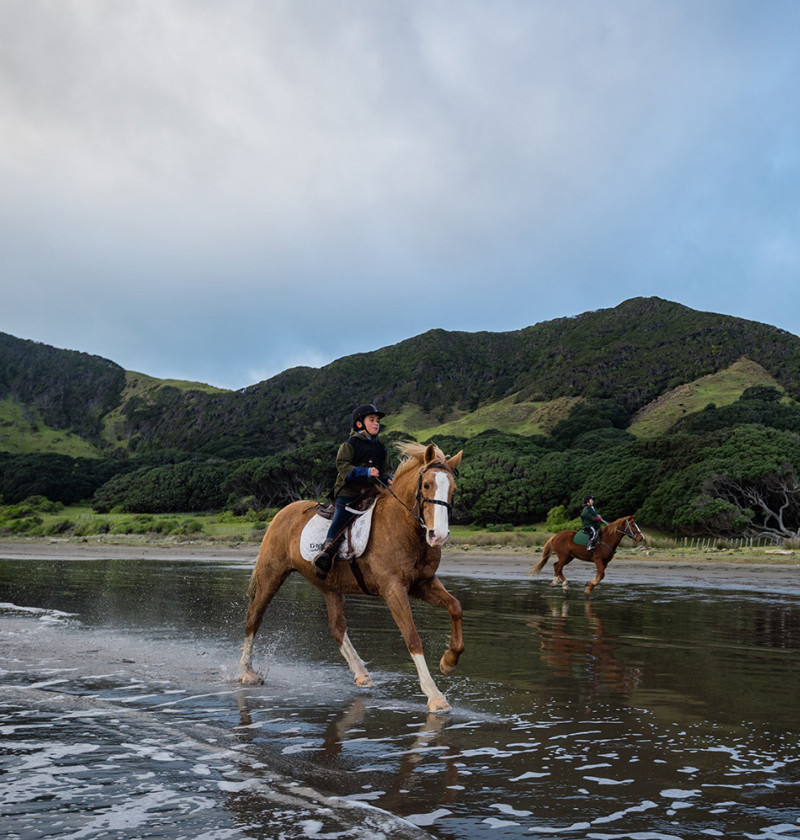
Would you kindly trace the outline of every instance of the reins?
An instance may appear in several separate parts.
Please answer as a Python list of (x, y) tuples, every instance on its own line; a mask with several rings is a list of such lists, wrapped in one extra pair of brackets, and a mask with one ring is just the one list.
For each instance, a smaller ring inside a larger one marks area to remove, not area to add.
[[(414, 507), (409, 507), (403, 500), (399, 498), (390, 485), (377, 478), (377, 483), (384, 489), (408, 511), (423, 530), (420, 539), (424, 540), (424, 532), (427, 527), (422, 516), (422, 507), (425, 503), (436, 504), (446, 507), (449, 513), (452, 509), (452, 504), (439, 500), (426, 497), (422, 495), (422, 483), (424, 473), (431, 469), (443, 469), (452, 474), (452, 470), (445, 464), (438, 462), (432, 462), (420, 468), (414, 503)], [(351, 570), (357, 582), (364, 593), (368, 595), (375, 595), (368, 590), (355, 555), (348, 558)]]
[[(619, 533), (636, 541), (637, 536), (643, 536), (635, 522), (632, 523), (626, 518), (624, 527), (615, 527), (613, 533)], [(603, 546), (608, 549), (612, 556), (616, 552), (616, 548), (601, 540), (598, 545)], [(635, 533), (633, 530), (635, 528)]]

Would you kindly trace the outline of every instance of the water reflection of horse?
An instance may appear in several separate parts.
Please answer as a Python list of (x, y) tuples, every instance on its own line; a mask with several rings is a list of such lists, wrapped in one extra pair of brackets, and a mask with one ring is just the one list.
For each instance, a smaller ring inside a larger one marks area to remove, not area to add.
[(589, 595), (604, 577), (606, 568), (614, 556), (623, 537), (628, 536), (636, 542), (642, 541), (644, 537), (634, 520), (634, 514), (617, 519), (601, 529), (594, 551), (590, 553), (586, 546), (575, 544), (574, 537), (579, 532), (572, 530), (561, 531), (550, 538), (545, 544), (542, 551), (542, 557), (538, 564), (531, 569), (531, 574), (538, 574), (553, 553), (557, 556), (554, 566), (554, 576), (551, 586), (561, 583), (562, 589), (567, 590), (568, 583), (563, 574), (563, 569), (573, 558), (594, 563), (596, 568), (596, 577), (587, 584), (585, 591)]
[(559, 599), (560, 605), (553, 606), (550, 617), (537, 617), (529, 623), (539, 634), (542, 659), (560, 676), (579, 677), (585, 684), (591, 697), (602, 692), (617, 692), (625, 696), (631, 695), (638, 685), (641, 674), (639, 663), (623, 661), (617, 654), (618, 640), (606, 635), (603, 622), (589, 600), (585, 600), (583, 610), (586, 627), (582, 629), (580, 617), (569, 617), (569, 601)]
[[(403, 456), (390, 489), (382, 490), (375, 502), (370, 540), (365, 552), (357, 561), (366, 591), (385, 600), (404, 638), (417, 670), (421, 687), (428, 700), (428, 709), (433, 712), (447, 712), (451, 708), (436, 686), (425, 662), (423, 645), (412, 618), (409, 596), (448, 609), (451, 621), (450, 645), (439, 663), (445, 676), (453, 671), (463, 650), (461, 605), (435, 577), (441, 557), (441, 547), (449, 537), (449, 515), (455, 484), (453, 472), (461, 460), (461, 452), (448, 460), (436, 445), (406, 443), (397, 445)], [(325, 581), (317, 579), (313, 565), (302, 557), (300, 551), (300, 533), (315, 513), (316, 503), (300, 500), (285, 507), (275, 516), (264, 537), (248, 591), (250, 602), (247, 616), (245, 641), (240, 664), (241, 682), (255, 685), (264, 681), (252, 668), (252, 645), (268, 604), (290, 573), (295, 570), (323, 593), (327, 606), (330, 629), (359, 686), (372, 686), (371, 678), (349, 639), (344, 614), (344, 595), (362, 593), (361, 586), (349, 564), (338, 559)]]
[[(459, 765), (457, 759), (462, 752), (449, 744), (446, 735), (447, 717), (429, 713), (416, 731), (409, 731), (414, 740), (408, 748), (382, 753), (382, 762), (398, 762), (389, 774), (391, 778), (372, 804), (397, 815), (409, 814), (409, 808), (419, 808), (421, 798), (440, 806), (456, 801), (458, 789)], [(347, 734), (354, 727), (361, 733), (370, 708), (363, 697), (357, 697), (329, 726), (323, 743), (324, 757), (331, 762), (339, 762)], [(384, 740), (379, 734), (373, 743)]]

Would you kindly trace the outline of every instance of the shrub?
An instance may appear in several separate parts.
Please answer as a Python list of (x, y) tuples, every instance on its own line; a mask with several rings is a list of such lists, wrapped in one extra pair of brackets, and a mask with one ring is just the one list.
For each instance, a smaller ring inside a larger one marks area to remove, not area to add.
[(580, 518), (572, 519), (568, 519), (566, 508), (563, 504), (558, 506), (551, 508), (547, 515), (546, 528), (554, 533), (566, 530), (579, 530), (581, 526)]
[(71, 520), (64, 518), (53, 523), (47, 530), (48, 535), (56, 536), (65, 534), (73, 530), (76, 524)]

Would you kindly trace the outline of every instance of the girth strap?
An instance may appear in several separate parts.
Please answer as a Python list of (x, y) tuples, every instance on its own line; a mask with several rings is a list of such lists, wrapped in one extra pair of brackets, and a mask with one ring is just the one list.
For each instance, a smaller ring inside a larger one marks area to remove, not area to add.
[(367, 595), (374, 595), (367, 588), (361, 571), (355, 556), (352, 555), (347, 558), (353, 575), (363, 592)]

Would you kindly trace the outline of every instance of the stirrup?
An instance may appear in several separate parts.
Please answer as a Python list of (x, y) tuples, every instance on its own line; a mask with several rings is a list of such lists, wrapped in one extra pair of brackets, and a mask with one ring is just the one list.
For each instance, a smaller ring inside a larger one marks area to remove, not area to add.
[(313, 564), (315, 568), (317, 577), (323, 580), (325, 580), (333, 565), (333, 558), (330, 552), (335, 551), (335, 547), (329, 543), (323, 549), (313, 560)]

